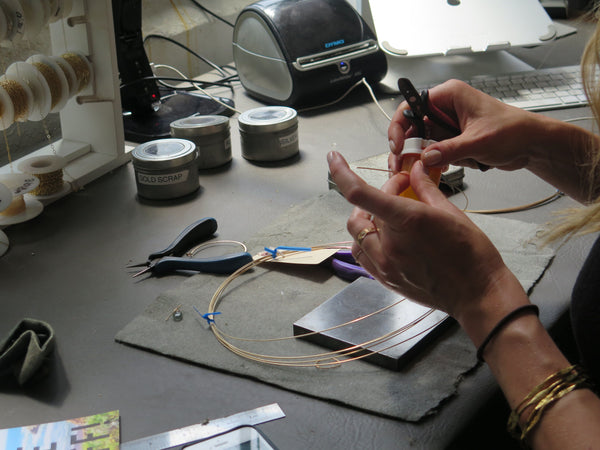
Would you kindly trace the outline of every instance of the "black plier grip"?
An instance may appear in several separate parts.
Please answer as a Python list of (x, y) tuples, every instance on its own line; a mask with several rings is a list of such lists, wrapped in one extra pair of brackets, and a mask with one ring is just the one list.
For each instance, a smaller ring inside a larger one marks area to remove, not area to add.
[(206, 240), (212, 236), (217, 231), (217, 223), (215, 219), (211, 217), (206, 217), (191, 224), (182, 231), (169, 246), (162, 250), (151, 253), (148, 257), (149, 261), (159, 258), (172, 255), (179, 256), (183, 255), (188, 250), (199, 242)]
[(149, 267), (152, 263), (156, 259), (168, 256), (183, 256), (187, 250), (199, 243), (208, 240), (213, 236), (217, 229), (217, 223), (215, 219), (211, 217), (206, 217), (191, 224), (184, 229), (165, 249), (153, 252), (148, 255), (147, 261), (141, 263), (128, 265), (129, 268), (138, 267)]
[(428, 131), (425, 124), (425, 117), (452, 134), (457, 136), (461, 132), (458, 124), (446, 114), (429, 101), (429, 93), (426, 89), (419, 93), (408, 78), (400, 78), (398, 81), (399, 90), (409, 105), (410, 110), (404, 111), (404, 115), (413, 122), (417, 129), (418, 137), (428, 139)]
[[(410, 109), (403, 112), (404, 116), (412, 121), (416, 129), (418, 136), (423, 139), (429, 139), (429, 133), (425, 121), (425, 117), (447, 131), (453, 136), (458, 136), (461, 132), (460, 126), (449, 116), (437, 107), (430, 101), (428, 90), (423, 90), (420, 94), (408, 78), (398, 78), (398, 87), (401, 94), (409, 105)], [(481, 171), (486, 171), (491, 167), (476, 160), (475, 162)]]

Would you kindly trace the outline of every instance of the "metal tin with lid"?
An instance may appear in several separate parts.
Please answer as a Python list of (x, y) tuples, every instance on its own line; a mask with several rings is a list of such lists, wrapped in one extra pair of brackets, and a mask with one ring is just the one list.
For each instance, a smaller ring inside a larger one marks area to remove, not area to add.
[(230, 129), (228, 117), (217, 115), (205, 115), (203, 116), (193, 116), (177, 120), (170, 124), (171, 134), (173, 137), (187, 139), (195, 143), (198, 150), (198, 169), (207, 169), (221, 166), (232, 160)]
[(191, 193), (199, 188), (199, 180), (197, 170), (197, 158), (198, 152), (194, 143), (184, 139), (167, 138), (146, 142), (136, 147), (131, 153), (135, 172), (137, 189), (140, 196), (151, 199), (170, 199), (180, 197)]
[(299, 152), (298, 123), (297, 111), (292, 108), (280, 106), (268, 106), (252, 109), (241, 114), (238, 121), (241, 139), (243, 157), (249, 160), (262, 161), (276, 161), (292, 157)]

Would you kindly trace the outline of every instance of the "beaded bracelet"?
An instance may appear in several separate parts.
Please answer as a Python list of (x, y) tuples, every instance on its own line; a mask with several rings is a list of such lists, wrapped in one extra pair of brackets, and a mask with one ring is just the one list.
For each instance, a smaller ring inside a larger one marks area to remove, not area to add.
[[(510, 414), (507, 424), (507, 431), (514, 437), (521, 440), (523, 444), (528, 435), (539, 422), (543, 414), (550, 405), (574, 390), (589, 387), (589, 383), (587, 378), (577, 366), (573, 365), (554, 373), (549, 376), (529, 393)], [(526, 424), (521, 428), (521, 433), (517, 432), (520, 415), (529, 407), (534, 407), (528, 418)]]
[(483, 353), (486, 347), (495, 335), (506, 325), (524, 312), (532, 312), (539, 316), (539, 309), (537, 305), (531, 304), (527, 304), (519, 307), (514, 310), (501, 319), (485, 338), (477, 350), (476, 356), (479, 362), (484, 362)]

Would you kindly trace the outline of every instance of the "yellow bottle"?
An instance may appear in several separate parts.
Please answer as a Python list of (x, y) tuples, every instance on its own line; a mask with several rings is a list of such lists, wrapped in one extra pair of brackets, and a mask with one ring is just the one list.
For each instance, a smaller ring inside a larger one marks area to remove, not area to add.
[[(402, 171), (410, 172), (414, 163), (420, 159), (422, 152), (433, 141), (420, 138), (409, 138), (404, 141), (404, 146), (400, 156), (401, 170)], [(429, 177), (433, 180), (436, 185), (439, 185), (442, 171), (441, 168), (433, 168), (428, 171)], [(401, 196), (414, 199), (419, 200), (416, 194), (410, 185), (406, 190), (399, 194)]]

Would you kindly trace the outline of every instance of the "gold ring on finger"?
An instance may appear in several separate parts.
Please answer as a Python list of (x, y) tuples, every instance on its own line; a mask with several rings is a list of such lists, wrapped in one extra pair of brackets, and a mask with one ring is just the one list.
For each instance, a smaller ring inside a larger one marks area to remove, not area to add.
[(365, 228), (358, 233), (356, 240), (359, 246), (361, 246), (364, 239), (370, 234), (377, 232), (377, 228), (373, 227), (368, 227), (370, 228)]

